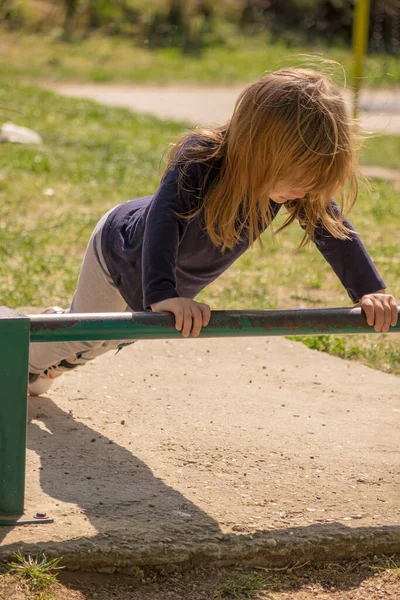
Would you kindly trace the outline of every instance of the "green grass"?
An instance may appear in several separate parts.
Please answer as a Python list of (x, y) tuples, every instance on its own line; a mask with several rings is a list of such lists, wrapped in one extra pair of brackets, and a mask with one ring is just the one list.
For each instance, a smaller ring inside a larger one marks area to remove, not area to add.
[(49, 560), (43, 555), (39, 554), (35, 557), (28, 556), (27, 559), (19, 553), (15, 553), (15, 562), (8, 563), (9, 573), (19, 576), (26, 586), (28, 592), (32, 592), (36, 600), (50, 600), (54, 597), (50, 588), (58, 585), (57, 574), (56, 572), (63, 568), (59, 566), (60, 558)]
[[(364, 145), (361, 154), (362, 164), (370, 166), (382, 166), (400, 171), (400, 136), (392, 135), (375, 135), (367, 140)], [(400, 91), (399, 93), (399, 101), (400, 99)]]
[[(136, 115), (124, 109), (104, 107), (88, 101), (67, 99), (39, 88), (20, 85), (14, 80), (3, 80), (0, 90), (0, 106), (13, 108), (14, 113), (0, 107), (0, 117), (34, 129), (42, 135), (44, 141), (42, 146), (0, 145), (0, 289), (3, 304), (13, 307), (66, 305), (72, 296), (84, 251), (93, 226), (103, 213), (120, 202), (155, 192), (162, 170), (161, 160), (168, 146), (186, 127), (181, 123), (164, 122), (152, 117)], [(265, 249), (254, 248), (200, 295), (200, 299), (210, 303), (213, 309), (233, 309), (350, 306), (347, 295), (325, 261), (314, 248), (296, 250), (303, 232), (294, 225), (274, 239), (268, 231), (264, 237)], [(350, 219), (362, 236), (390, 291), (400, 298), (400, 265), (397, 240), (400, 221), (400, 193), (384, 182), (374, 184), (372, 191), (363, 191)], [(382, 336), (369, 335), (340, 338), (313, 338), (312, 344), (341, 356), (361, 359), (371, 366), (399, 374), (398, 341), (394, 334)], [(368, 141), (370, 151), (379, 156), (381, 138)], [(400, 159), (399, 144), (393, 150), (390, 157)]]
[(21, 125), (37, 129), (44, 138), (43, 146), (28, 146), (5, 144), (0, 146), (0, 253), (3, 263), (0, 283), (3, 303), (11, 306), (43, 305), (49, 302), (65, 302), (73, 291), (78, 270), (89, 235), (98, 218), (109, 208), (127, 199), (148, 194), (156, 188), (160, 175), (160, 160), (168, 145), (182, 130), (182, 125), (172, 123), (167, 124), (150, 117), (135, 116), (125, 110), (111, 109), (85, 101), (71, 101), (38, 89), (4, 84), (0, 89), (0, 104), (12, 106), (21, 112), (10, 114), (7, 110), (0, 111), (0, 119), (12, 119)]
[(397, 342), (390, 342), (385, 335), (371, 336), (353, 336), (349, 338), (348, 336), (293, 336), (291, 339), (302, 342), (310, 348), (336, 355), (344, 359), (358, 359), (370, 366), (378, 368), (383, 371), (400, 374), (400, 358), (398, 336), (397, 337)]
[(259, 595), (265, 588), (265, 579), (261, 574), (255, 573), (233, 573), (217, 590), (214, 598), (231, 598), (239, 600), (259, 597)]
[[(251, 81), (267, 70), (272, 70), (289, 65), (303, 64), (305, 60), (298, 55), (303, 53), (322, 56), (343, 63), (349, 83), (351, 81), (353, 66), (352, 50), (318, 44), (314, 45), (292, 46), (284, 42), (270, 42), (266, 34), (249, 37), (227, 32), (225, 44), (212, 46), (195, 55), (184, 55), (179, 48), (169, 48), (151, 51), (144, 46), (136, 46), (128, 39), (113, 37), (93, 36), (70, 43), (60, 41), (49, 36), (24, 33), (11, 33), (0, 29), (0, 75), (22, 77), (32, 82), (40, 80), (64, 80), (102, 82), (182, 82), (226, 84)], [(367, 57), (365, 65), (365, 81), (367, 86), (390, 86), (400, 82), (400, 58), (380, 55)], [(339, 72), (341, 83), (343, 75)]]

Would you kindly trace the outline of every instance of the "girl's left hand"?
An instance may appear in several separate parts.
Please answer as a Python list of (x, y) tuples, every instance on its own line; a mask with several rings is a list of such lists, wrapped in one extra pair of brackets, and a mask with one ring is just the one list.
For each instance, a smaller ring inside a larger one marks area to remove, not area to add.
[(385, 293), (385, 290), (379, 290), (379, 291), (371, 294), (367, 294), (362, 297), (358, 305), (362, 308), (365, 314), (368, 325), (373, 326), (376, 332), (387, 332), (390, 326), (394, 326), (397, 324), (398, 316), (398, 310), (397, 303), (393, 296)]

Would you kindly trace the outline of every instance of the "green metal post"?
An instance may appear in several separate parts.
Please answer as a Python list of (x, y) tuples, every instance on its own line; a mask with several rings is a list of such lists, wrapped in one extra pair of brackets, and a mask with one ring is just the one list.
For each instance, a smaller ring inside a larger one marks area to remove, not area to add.
[(353, 81), (354, 95), (354, 101), (353, 112), (355, 118), (357, 115), (357, 109), (359, 93), (360, 92), (364, 58), (367, 50), (370, 12), (370, 0), (356, 0), (353, 28), (353, 43), (354, 65)]
[(28, 363), (30, 331), (30, 318), (3, 306), (0, 309), (0, 370), (1, 380), (0, 403), (0, 520), (9, 517), (23, 515), (24, 509), (25, 466), (26, 444), (27, 400), (27, 385)]

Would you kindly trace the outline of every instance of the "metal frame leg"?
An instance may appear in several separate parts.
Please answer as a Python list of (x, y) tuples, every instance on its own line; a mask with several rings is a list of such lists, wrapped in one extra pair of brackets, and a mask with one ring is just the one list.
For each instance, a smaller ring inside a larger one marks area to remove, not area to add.
[(2, 306), (0, 312), (1, 333), (0, 338), (0, 372), (1, 378), (0, 401), (0, 522), (4, 519), (11, 520), (24, 512), (24, 501), (26, 450), (27, 394), (28, 363), (30, 331), (30, 322), (29, 318), (9, 308)]

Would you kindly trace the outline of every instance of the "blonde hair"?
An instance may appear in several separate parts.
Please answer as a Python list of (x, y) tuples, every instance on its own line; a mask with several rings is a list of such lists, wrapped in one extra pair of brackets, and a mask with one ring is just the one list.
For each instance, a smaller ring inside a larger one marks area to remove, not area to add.
[[(354, 205), (358, 192), (356, 171), (357, 161), (357, 136), (340, 91), (326, 76), (313, 70), (298, 68), (286, 68), (264, 76), (245, 88), (237, 100), (232, 117), (225, 125), (211, 129), (196, 130), (187, 134), (171, 149), (167, 169), (174, 164), (182, 165), (180, 181), (182, 185), (187, 168), (194, 163), (206, 163), (206, 175), (203, 185), (203, 203), (198, 209), (186, 216), (190, 218), (203, 210), (206, 230), (213, 243), (223, 249), (231, 248), (246, 236), (252, 245), (257, 239), (262, 245), (260, 237), (264, 229), (272, 222), (270, 193), (278, 181), (289, 181), (291, 185), (304, 187), (310, 190), (304, 197), (286, 205), (289, 215), (279, 232), (298, 218), (306, 232), (300, 246), (313, 239), (315, 228), (321, 223), (335, 238), (349, 238), (350, 232), (343, 223), (343, 217), (330, 205), (333, 193), (338, 198), (342, 213)], [(217, 177), (209, 178), (213, 164), (218, 164), (220, 169)]]

